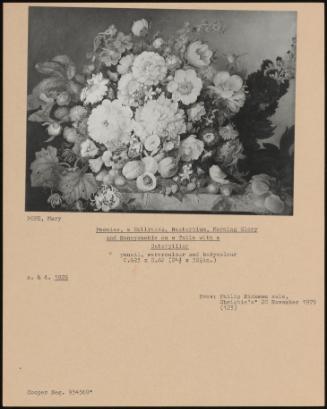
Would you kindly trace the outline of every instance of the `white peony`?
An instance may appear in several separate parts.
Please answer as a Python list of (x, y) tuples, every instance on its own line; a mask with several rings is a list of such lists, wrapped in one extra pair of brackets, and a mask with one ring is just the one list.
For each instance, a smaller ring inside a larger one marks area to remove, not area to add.
[(184, 115), (184, 111), (178, 107), (178, 103), (166, 98), (163, 94), (156, 100), (150, 100), (143, 106), (136, 109), (134, 130), (137, 136), (143, 141), (150, 135), (156, 135), (163, 139), (169, 138), (170, 139), (178, 139), (179, 135), (186, 132), (186, 127)]
[(87, 87), (83, 88), (81, 92), (80, 99), (86, 104), (93, 104), (99, 102), (103, 99), (105, 95), (108, 90), (108, 85), (109, 81), (108, 79), (104, 79), (102, 73), (97, 74), (93, 75), (91, 79), (87, 80)]
[(154, 52), (144, 51), (136, 57), (133, 64), (132, 69), (134, 76), (138, 81), (147, 85), (156, 85), (165, 78), (167, 71), (167, 67), (164, 58), (157, 53)]
[(119, 63), (117, 67), (117, 72), (122, 75), (127, 73), (131, 69), (135, 56), (132, 54), (128, 54), (121, 58)]
[(128, 143), (132, 129), (132, 117), (133, 113), (129, 107), (123, 106), (119, 100), (109, 101), (111, 100), (104, 100), (102, 104), (93, 109), (88, 120), (88, 131), (91, 138), (95, 141), (104, 145), (108, 148), (113, 151), (123, 145)]

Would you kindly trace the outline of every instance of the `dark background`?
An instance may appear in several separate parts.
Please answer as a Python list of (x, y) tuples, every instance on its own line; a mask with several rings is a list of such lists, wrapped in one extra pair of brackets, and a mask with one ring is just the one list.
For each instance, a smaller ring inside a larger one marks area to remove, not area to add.
[[(28, 61), (28, 76), (27, 87), (29, 93), (38, 82), (44, 77), (35, 70), (35, 63), (46, 61), (59, 54), (68, 54), (80, 69), (85, 61), (85, 54), (92, 49), (93, 40), (97, 33), (104, 30), (114, 23), (121, 32), (129, 33), (133, 21), (144, 18), (152, 23), (151, 33), (159, 31), (163, 37), (171, 35), (186, 22), (197, 23), (204, 19), (211, 21), (220, 19), (227, 29), (224, 34), (210, 33), (203, 35), (203, 39), (207, 41), (212, 49), (216, 49), (223, 54), (233, 53), (237, 54), (248, 53), (241, 58), (249, 73), (257, 69), (263, 59), (268, 58), (272, 59), (284, 54), (290, 45), (291, 39), (296, 33), (296, 12), (212, 11), (123, 9), (88, 8), (29, 7)], [(35, 152), (48, 145), (44, 142), (48, 137), (45, 129), (39, 124), (27, 122), (26, 182), (26, 210), (32, 211), (52, 210), (46, 203), (49, 193), (40, 188), (30, 188), (30, 164), (35, 158)], [(280, 107), (272, 119), (277, 127), (274, 137), (269, 142), (278, 144), (280, 136), (284, 131), (286, 126), (294, 124), (294, 87), (291, 83), (290, 91), (280, 101)], [(50, 144), (56, 147), (56, 140)]]

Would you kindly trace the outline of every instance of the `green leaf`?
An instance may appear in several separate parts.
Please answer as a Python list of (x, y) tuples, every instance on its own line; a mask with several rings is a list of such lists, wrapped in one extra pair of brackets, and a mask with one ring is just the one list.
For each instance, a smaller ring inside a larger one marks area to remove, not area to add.
[(84, 173), (84, 171), (80, 169), (71, 171), (67, 171), (60, 179), (58, 189), (62, 194), (65, 201), (69, 204), (71, 204), (80, 199), (89, 200), (92, 194), (93, 194), (97, 191), (98, 187), (95, 177), (92, 173)]
[(29, 167), (32, 171), (31, 176), (31, 187), (48, 187), (53, 189), (57, 186), (62, 168), (58, 161), (57, 154), (57, 148), (48, 145), (47, 149), (42, 148), (41, 151), (35, 153), (36, 158)]

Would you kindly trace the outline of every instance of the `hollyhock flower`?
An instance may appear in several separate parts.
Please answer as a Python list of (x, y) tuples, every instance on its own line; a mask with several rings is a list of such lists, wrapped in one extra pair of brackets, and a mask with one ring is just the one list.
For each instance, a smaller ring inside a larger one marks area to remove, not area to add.
[(172, 99), (175, 101), (180, 101), (184, 104), (187, 105), (195, 102), (201, 91), (202, 87), (202, 80), (196, 76), (196, 72), (192, 69), (188, 70), (176, 70), (174, 78), (167, 86), (167, 90), (172, 93)]
[(186, 58), (189, 63), (195, 67), (199, 68), (207, 66), (210, 64), (211, 58), (213, 54), (213, 52), (209, 49), (208, 45), (201, 43), (201, 41), (196, 41), (192, 43), (191, 43), (188, 48), (186, 52)]
[(104, 79), (102, 73), (98, 73), (100, 74), (92, 75), (92, 78), (87, 81), (87, 86), (82, 89), (80, 97), (81, 101), (84, 101), (85, 104), (94, 104), (101, 101), (105, 95), (108, 89), (107, 85), (110, 81), (108, 79)]
[(117, 72), (122, 75), (127, 73), (131, 68), (135, 57), (133, 54), (129, 54), (125, 56), (124, 56), (121, 58), (117, 67)]
[(90, 136), (93, 140), (106, 146), (113, 151), (125, 144), (129, 142), (130, 135), (132, 130), (132, 117), (133, 113), (129, 107), (123, 106), (119, 100), (109, 101), (111, 100), (104, 100), (102, 104), (93, 109), (88, 120), (88, 131)]
[(187, 113), (189, 121), (194, 122), (200, 121), (201, 119), (206, 113), (203, 102), (196, 104), (187, 110)]
[(196, 138), (195, 135), (191, 135), (185, 139), (181, 142), (180, 149), (181, 159), (186, 162), (189, 162), (198, 159), (202, 153), (204, 149), (204, 142)]
[(134, 22), (131, 29), (132, 33), (136, 36), (144, 36), (147, 34), (149, 27), (147, 20), (143, 19), (141, 19)]
[(154, 52), (144, 51), (136, 57), (133, 64), (132, 69), (134, 76), (138, 81), (147, 85), (156, 85), (165, 78), (167, 71), (167, 67), (164, 58), (157, 53)]

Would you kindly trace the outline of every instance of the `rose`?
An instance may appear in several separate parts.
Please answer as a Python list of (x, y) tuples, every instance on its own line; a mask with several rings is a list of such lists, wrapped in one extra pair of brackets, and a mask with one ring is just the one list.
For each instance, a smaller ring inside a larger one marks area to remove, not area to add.
[(198, 68), (207, 66), (210, 64), (211, 58), (213, 54), (211, 50), (209, 49), (208, 45), (204, 44), (199, 41), (194, 41), (196, 42), (191, 43), (188, 48), (186, 54), (186, 58), (189, 63), (194, 66)]
[(180, 149), (181, 159), (186, 162), (189, 162), (193, 160), (197, 160), (200, 156), (202, 153), (204, 149), (204, 145), (203, 141), (200, 140), (195, 137), (195, 135), (191, 135), (185, 139), (181, 142)]
[(149, 26), (148, 22), (144, 19), (139, 19), (141, 20), (138, 20), (133, 23), (131, 31), (136, 36), (144, 36), (147, 34)]

